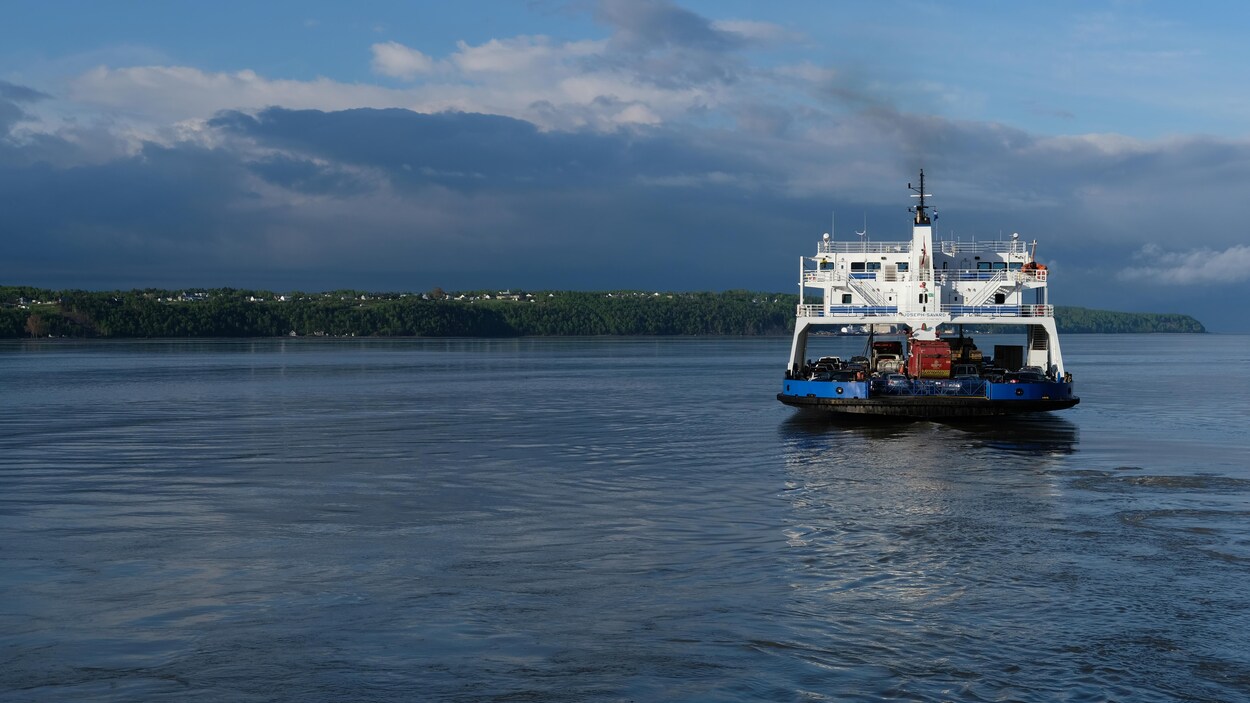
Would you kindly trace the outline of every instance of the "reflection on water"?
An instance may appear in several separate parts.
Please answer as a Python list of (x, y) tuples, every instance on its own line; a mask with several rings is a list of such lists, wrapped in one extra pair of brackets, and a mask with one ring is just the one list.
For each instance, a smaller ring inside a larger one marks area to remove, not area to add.
[(1226, 643), (1250, 644), (1245, 632), (1250, 625), (1250, 545), (1245, 527), (1250, 479), (1209, 475), (1161, 475), (1141, 466), (1096, 470), (1081, 467), (1080, 425), (1066, 417), (1045, 414), (961, 422), (887, 421), (796, 413), (778, 426), (785, 451), (790, 516), (786, 532), (795, 619), (809, 623), (780, 644), (817, 665), (845, 671), (854, 682), (838, 693), (915, 700), (1231, 700), (1250, 695), (1250, 662)]
[(950, 421), (945, 424), (967, 434), (971, 438), (990, 449), (1033, 455), (1044, 453), (1070, 454), (1078, 450), (1079, 438), (1079, 427), (1062, 415), (1046, 413), (1037, 413), (995, 420), (985, 419)]
[[(1250, 473), (1244, 411), (1209, 401), (1147, 405), (1116, 392), (1116, 378), (1084, 388), (1082, 405), (1066, 413), (956, 422), (901, 422), (796, 413), (772, 399), (788, 340), (429, 340), (0, 345), (0, 654), (0, 700), (459, 701), (1061, 700), (1246, 701), (1250, 683)], [(1192, 354), (1181, 340), (1152, 342), (1148, 355), (1106, 368), (1130, 380)], [(1203, 340), (1204, 353), (1232, 389), (1250, 379), (1235, 341)], [(1068, 342), (1068, 365), (1097, 379), (1103, 345)], [(1150, 391), (1175, 399), (1186, 391), (1162, 378)]]
[[(868, 441), (912, 436), (933, 438), (932, 425), (939, 425), (961, 433), (962, 440), (971, 443), (972, 447), (1030, 454), (1042, 452), (1074, 453), (1079, 443), (1079, 427), (1064, 417), (1049, 413), (1038, 413), (996, 418), (977, 418), (931, 421), (837, 414), (815, 411), (799, 411), (781, 424), (781, 436), (792, 439), (805, 434), (820, 438), (847, 432)], [(953, 441), (960, 441), (953, 437), (946, 437)]]

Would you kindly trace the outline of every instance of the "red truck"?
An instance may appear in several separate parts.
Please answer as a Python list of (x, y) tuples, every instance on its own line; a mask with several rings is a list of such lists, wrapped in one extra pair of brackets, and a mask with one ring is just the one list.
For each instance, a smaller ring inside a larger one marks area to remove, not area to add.
[(950, 346), (946, 340), (913, 340), (910, 345), (910, 354), (906, 367), (908, 375), (913, 378), (951, 378), (952, 355)]

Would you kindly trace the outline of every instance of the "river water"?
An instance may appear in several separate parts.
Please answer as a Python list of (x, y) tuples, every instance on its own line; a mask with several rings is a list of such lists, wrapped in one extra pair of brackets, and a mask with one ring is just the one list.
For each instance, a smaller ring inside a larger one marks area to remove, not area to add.
[[(999, 422), (838, 422), (805, 416), (776, 402), (789, 339), (294, 340), (4, 343), (0, 356), (0, 701), (1104, 701), (1250, 701), (1250, 336), (1066, 336), (1064, 354), (1084, 402), (1069, 411)], [(830, 353), (849, 352), (863, 340), (829, 339)]]

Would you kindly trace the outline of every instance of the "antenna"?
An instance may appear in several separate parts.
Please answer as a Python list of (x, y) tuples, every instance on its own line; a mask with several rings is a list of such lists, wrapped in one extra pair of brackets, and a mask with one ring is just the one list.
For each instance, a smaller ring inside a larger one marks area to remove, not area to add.
[(867, 234), (866, 217), (866, 211), (864, 214), (864, 226), (863, 231), (856, 231), (856, 234), (862, 238)]
[(909, 212), (916, 213), (915, 224), (920, 225), (926, 225), (930, 224), (930, 219), (925, 211), (929, 206), (925, 202), (925, 197), (933, 197), (925, 192), (925, 178), (923, 170), (921, 168), (920, 175), (919, 187), (913, 187), (910, 182), (907, 187), (915, 193), (910, 197), (919, 198), (919, 203), (915, 206), (909, 208)]

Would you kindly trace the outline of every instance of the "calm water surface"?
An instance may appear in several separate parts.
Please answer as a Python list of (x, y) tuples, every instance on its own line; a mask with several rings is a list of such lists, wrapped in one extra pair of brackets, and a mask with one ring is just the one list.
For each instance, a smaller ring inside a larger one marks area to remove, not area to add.
[[(0, 701), (664, 701), (1239, 701), (1250, 693), (1250, 336), (1066, 336), (1065, 355), (1084, 402), (1073, 410), (1001, 423), (862, 423), (808, 418), (774, 401), (789, 339), (628, 339), (7, 343), (0, 354)], [(831, 352), (855, 353), (863, 340), (825, 340)]]

